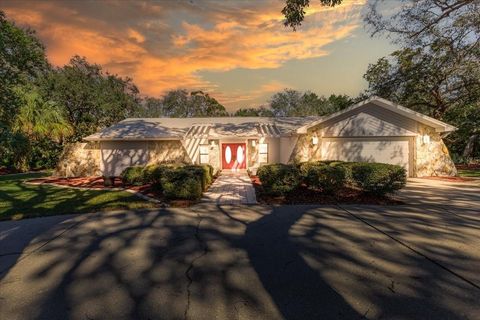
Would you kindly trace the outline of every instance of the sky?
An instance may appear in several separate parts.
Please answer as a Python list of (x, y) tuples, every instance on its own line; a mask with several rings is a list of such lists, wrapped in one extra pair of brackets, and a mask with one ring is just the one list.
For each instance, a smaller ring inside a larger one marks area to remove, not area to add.
[(143, 95), (160, 97), (166, 92), (173, 89), (204, 90), (214, 97), (230, 111), (246, 107), (255, 107), (267, 103), (273, 94), (287, 88), (303, 91), (310, 90), (320, 95), (345, 94), (356, 96), (368, 86), (362, 77), (369, 64), (390, 53), (395, 49), (386, 38), (371, 38), (363, 23), (362, 13), (366, 8), (368, 0), (344, 0), (342, 5), (334, 8), (322, 7), (319, 1), (312, 0), (303, 25), (295, 32), (284, 26), (281, 11), (284, 5), (283, 0), (247, 1), (168, 0), (158, 1), (19, 1), (3, 0), (0, 9), (19, 26), (28, 26), (36, 30), (38, 36), (46, 46), (46, 51), (50, 62), (56, 66), (64, 66), (73, 55), (85, 56), (89, 62), (100, 64), (105, 70), (123, 77), (131, 77)]

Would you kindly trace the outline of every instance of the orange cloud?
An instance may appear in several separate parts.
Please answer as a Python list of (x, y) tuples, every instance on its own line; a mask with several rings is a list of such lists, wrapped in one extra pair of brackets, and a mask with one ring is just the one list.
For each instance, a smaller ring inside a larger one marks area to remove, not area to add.
[(161, 3), (127, 3), (122, 7), (122, 2), (106, 3), (108, 12), (86, 6), (74, 6), (68, 3), (33, 2), (29, 5), (19, 5), (15, 2), (7, 3), (6, 11), (7, 17), (23, 25), (28, 25), (37, 30), (40, 38), (46, 42), (48, 57), (54, 65), (62, 66), (75, 54), (86, 56), (89, 61), (101, 64), (109, 71), (124, 76), (132, 77), (142, 93), (157, 96), (168, 90), (177, 88), (200, 89), (217, 93), (220, 101), (227, 104), (240, 103), (269, 92), (281, 90), (286, 85), (270, 82), (250, 93), (234, 92), (227, 93), (218, 91), (218, 84), (208, 82), (198, 74), (203, 71), (226, 71), (238, 68), (256, 69), (263, 68), (276, 68), (290, 60), (327, 56), (326, 45), (349, 36), (360, 25), (359, 12), (364, 0), (346, 2), (337, 8), (328, 8), (313, 4), (307, 11), (307, 18), (301, 30), (293, 32), (283, 26), (281, 12), (282, 2), (238, 3), (195, 4), (169, 3), (168, 7)]

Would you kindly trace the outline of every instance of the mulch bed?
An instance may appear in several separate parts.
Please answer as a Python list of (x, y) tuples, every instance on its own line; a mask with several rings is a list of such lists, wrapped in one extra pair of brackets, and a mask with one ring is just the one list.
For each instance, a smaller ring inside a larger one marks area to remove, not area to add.
[(110, 187), (104, 186), (104, 181), (102, 177), (77, 177), (73, 178), (51, 177), (43, 178), (32, 179), (28, 181), (32, 183), (47, 184), (56, 184), (66, 186), (87, 188), (102, 189), (123, 188), (122, 182), (120, 178), (114, 178), (114, 184)]
[(286, 196), (273, 196), (265, 194), (257, 176), (250, 176), (251, 180), (256, 192), (257, 201), (264, 204), (330, 204), (362, 204), (385, 205), (394, 205), (405, 204), (401, 201), (391, 197), (370, 195), (364, 193), (357, 189), (351, 188), (343, 188), (335, 193), (334, 195), (326, 195), (321, 192), (321, 190), (311, 190), (305, 186), (301, 186), (300, 189)]

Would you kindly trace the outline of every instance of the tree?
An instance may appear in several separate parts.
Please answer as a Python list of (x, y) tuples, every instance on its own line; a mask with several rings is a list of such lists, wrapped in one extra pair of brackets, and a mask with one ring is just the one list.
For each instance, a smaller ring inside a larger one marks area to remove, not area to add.
[(42, 94), (58, 104), (64, 110), (67, 120), (74, 130), (73, 134), (68, 141), (79, 141), (84, 137), (95, 132), (100, 129), (111, 125), (128, 117), (132, 117), (138, 114), (140, 101), (139, 91), (130, 78), (122, 78), (118, 76), (103, 72), (101, 66), (89, 63), (85, 58), (74, 56), (67, 65), (61, 68), (56, 68), (45, 77), (41, 84)]
[(458, 43), (478, 42), (479, 24), (480, 1), (476, 0), (444, 0), (440, 1), (436, 0), (402, 0), (402, 7), (392, 14), (389, 10), (388, 16), (384, 16), (381, 12), (381, 5), (386, 2), (377, 0), (371, 3), (365, 17), (365, 21), (370, 28), (372, 35), (379, 34), (386, 34), (397, 43), (406, 44), (410, 47), (424, 47), (429, 46), (440, 40), (460, 44)]
[(241, 108), (237, 110), (236, 111), (232, 116), (237, 117), (273, 117), (273, 113), (272, 110), (268, 109), (263, 106), (256, 108)]
[(0, 10), (0, 166), (17, 167), (17, 169), (26, 169), (28, 166), (28, 160), (27, 156), (31, 153), (31, 144), (26, 135), (21, 131), (14, 131), (12, 127), (15, 123), (22, 106), (22, 96), (18, 94), (18, 88), (35, 81), (51, 68), (46, 59), (44, 47), (36, 36), (33, 30), (20, 28), (16, 26), (13, 22), (8, 21), (4, 13)]
[(190, 108), (194, 116), (208, 117), (229, 116), (224, 106), (220, 104), (217, 100), (209, 96), (209, 94), (201, 91), (195, 91), (190, 94), (191, 105)]
[(406, 0), (400, 10), (389, 17), (383, 17), (378, 10), (378, 1), (373, 4), (365, 20), (370, 26), (373, 34), (386, 33), (403, 48), (369, 66), (364, 78), (369, 82), (368, 93), (379, 95), (435, 117), (470, 130), (460, 130), (449, 136), (450, 148), (460, 155), (460, 149), (464, 148), (463, 155), (468, 155), (478, 136), (478, 128), (480, 124), (477, 117), (469, 117), (459, 116), (476, 112), (480, 114), (480, 2), (465, 0), (446, 0), (442, 1), (430, 0), (418, 1)]
[[(14, 150), (12, 161), (13, 166), (18, 170), (25, 171), (29, 169), (32, 165), (32, 159), (39, 166), (43, 166), (47, 161), (51, 164), (55, 163), (58, 157), (59, 152), (54, 151), (60, 151), (62, 140), (72, 134), (73, 130), (65, 118), (62, 110), (55, 102), (46, 100), (38, 93), (38, 88), (28, 85), (29, 86), (17, 87), (15, 91), (20, 102), (20, 106), (19, 111), (14, 120), (12, 126), (12, 132), (8, 138), (13, 142), (20, 143), (20, 147), (13, 146)], [(43, 146), (39, 150), (39, 145)], [(34, 159), (36, 154), (38, 159)], [(47, 157), (41, 155), (48, 155)]]
[(151, 97), (145, 97), (141, 103), (141, 107), (138, 112), (138, 116), (141, 117), (153, 118), (158, 117), (164, 117), (166, 116), (162, 99)]
[(55, 140), (60, 141), (67, 137), (73, 133), (73, 129), (64, 116), (63, 111), (54, 101), (45, 100), (39, 93), (37, 88), (29, 86), (19, 87), (15, 90), (21, 103), (21, 106), (12, 126), (14, 131), (21, 132), (30, 139), (39, 139), (47, 137)]
[(46, 58), (44, 47), (31, 29), (24, 29), (17, 27), (14, 23), (7, 20), (4, 13), (0, 10), (0, 121), (6, 126), (10, 126), (19, 108), (19, 102), (16, 98), (14, 88), (20, 85), (24, 85), (40, 76), (44, 72), (50, 68)]
[(162, 103), (163, 107), (162, 112), (162, 116), (173, 117), (204, 117), (229, 116), (224, 106), (220, 104), (217, 100), (213, 98), (207, 93), (200, 91), (196, 91), (189, 93), (185, 90), (174, 90), (167, 93), (164, 97)]
[(352, 99), (346, 95), (331, 95), (328, 99), (322, 96), (319, 96), (311, 91), (307, 91), (303, 93), (292, 89), (285, 89), (284, 91), (274, 94), (270, 101), (270, 106), (274, 116), (280, 117), (289, 116), (320, 116), (327, 115), (345, 108), (353, 103)]
[[(305, 17), (305, 10), (310, 4), (310, 0), (285, 0), (285, 6), (281, 11), (285, 18), (284, 25), (291, 28), (295, 31), (302, 23)], [(342, 0), (318, 0), (322, 5), (327, 6), (333, 7), (342, 3)]]

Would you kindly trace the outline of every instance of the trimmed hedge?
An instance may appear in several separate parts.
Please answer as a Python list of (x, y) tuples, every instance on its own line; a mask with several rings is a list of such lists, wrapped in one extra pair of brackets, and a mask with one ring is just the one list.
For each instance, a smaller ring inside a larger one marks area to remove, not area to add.
[(296, 189), (303, 182), (307, 187), (315, 189), (321, 189), (324, 193), (331, 194), (345, 186), (349, 185), (359, 187), (363, 192), (379, 195), (383, 195), (391, 193), (404, 187), (406, 183), (407, 175), (405, 169), (397, 165), (378, 163), (331, 161), (314, 161), (310, 162), (304, 162), (295, 166), (279, 164), (264, 165), (258, 169), (257, 174), (266, 192), (270, 194), (279, 195), (284, 195)]
[(307, 167), (304, 177), (304, 181), (308, 187), (312, 188), (321, 189), (324, 193), (331, 194), (341, 188), (346, 184), (347, 171), (344, 166), (338, 165), (329, 165), (322, 163), (317, 163)]
[(190, 171), (193, 175), (201, 177), (202, 190), (205, 191), (212, 182), (213, 180), (213, 174), (214, 168), (210, 165), (189, 165), (182, 168), (186, 169), (184, 170)]
[(273, 195), (285, 195), (293, 191), (298, 188), (301, 182), (301, 177), (300, 173), (298, 169), (295, 165), (277, 164), (271, 164), (267, 165), (264, 165), (258, 168), (257, 173), (258, 176), (266, 193)]
[(182, 168), (173, 168), (175, 169), (166, 170), (163, 178), (162, 179), (162, 186), (163, 192), (166, 197), (170, 199), (178, 199), (197, 200), (201, 198), (202, 194), (202, 185), (201, 178)]
[(145, 183), (144, 176), (144, 167), (138, 166), (131, 166), (133, 167), (128, 167), (124, 170), (123, 171), (120, 176), (123, 184), (128, 185), (133, 185), (137, 186), (142, 185)]
[(126, 168), (122, 173), (122, 181), (127, 185), (141, 185), (150, 183), (155, 187), (161, 189), (166, 197), (170, 199), (181, 199), (196, 200), (200, 198), (202, 194), (208, 187), (212, 183), (214, 170), (212, 166), (208, 165), (163, 165), (151, 165), (144, 167), (135, 166)]
[(406, 183), (406, 177), (407, 179), (406, 171), (403, 167), (396, 165), (377, 163), (353, 163), (350, 165), (352, 178), (355, 184), (365, 192), (380, 195), (391, 193), (404, 187)]
[(145, 167), (143, 171), (144, 175), (144, 183), (151, 183), (151, 184), (156, 186), (157, 187), (161, 187), (161, 178), (163, 175), (164, 170), (168, 169), (165, 165), (149, 165)]

